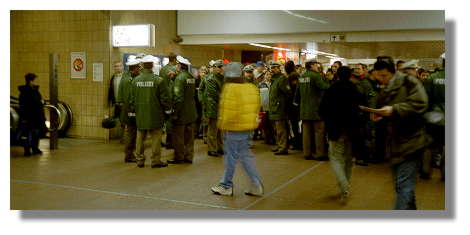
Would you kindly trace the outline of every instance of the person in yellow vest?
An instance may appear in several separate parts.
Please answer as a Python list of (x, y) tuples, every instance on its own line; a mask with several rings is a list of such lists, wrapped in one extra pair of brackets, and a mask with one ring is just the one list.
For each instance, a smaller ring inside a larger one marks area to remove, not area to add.
[(224, 161), (225, 171), (220, 183), (211, 188), (212, 193), (220, 195), (233, 195), (233, 182), (232, 180), (237, 162), (240, 161), (251, 182), (251, 187), (245, 191), (245, 195), (262, 196), (264, 191), (262, 182), (255, 166), (254, 157), (249, 147), (251, 142), (250, 133), (259, 126), (256, 120), (260, 107), (260, 100), (258, 88), (254, 84), (246, 82), (242, 76), (242, 64), (238, 62), (232, 62), (224, 66), (224, 74), (226, 80), (221, 93), (218, 114), (217, 127), (224, 132)]

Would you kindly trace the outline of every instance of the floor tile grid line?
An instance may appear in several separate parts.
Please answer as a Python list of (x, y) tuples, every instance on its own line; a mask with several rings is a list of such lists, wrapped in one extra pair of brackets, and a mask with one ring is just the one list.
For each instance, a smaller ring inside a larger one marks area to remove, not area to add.
[(277, 187), (272, 191), (267, 194), (244, 207), (239, 210), (246, 210), (252, 207), (259, 202), (269, 197), (278, 191), (282, 189), (293, 182), (309, 173), (314, 170), (318, 167), (324, 163), (325, 162), (320, 162), (322, 163), (319, 163), (306, 170), (300, 174), (295, 177), (291, 179), (285, 183)]
[(54, 184), (42, 182), (32, 181), (27, 180), (11, 179), (12, 182), (28, 183), (33, 184), (45, 185), (77, 190), (88, 191), (103, 193), (111, 194), (130, 197), (147, 199), (156, 200), (166, 201), (178, 203), (194, 205), (198, 206), (215, 208), (222, 209), (231, 209), (233, 210), (237, 208), (234, 208), (228, 207), (208, 204), (195, 202), (191, 202), (171, 199), (156, 197), (146, 196), (144, 195), (132, 194), (117, 192), (100, 190), (89, 188), (73, 186), (68, 185)]

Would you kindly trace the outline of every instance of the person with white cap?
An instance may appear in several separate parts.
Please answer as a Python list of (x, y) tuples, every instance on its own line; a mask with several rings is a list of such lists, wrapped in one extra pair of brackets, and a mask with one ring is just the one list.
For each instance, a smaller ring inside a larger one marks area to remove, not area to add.
[(254, 69), (252, 65), (246, 65), (245, 67), (244, 65), (243, 72), (243, 76), (247, 81), (256, 85), (257, 85), (257, 84), (254, 77), (254, 72), (253, 74)]
[(410, 60), (410, 61), (403, 63), (400, 68), (400, 71), (407, 74), (415, 77), (418, 78), (417, 70), (418, 68), (418, 60)]
[(172, 164), (187, 163), (192, 163), (194, 156), (194, 124), (197, 118), (197, 113), (195, 101), (195, 94), (196, 90), (194, 77), (188, 72), (188, 66), (192, 64), (186, 59), (180, 56), (177, 56), (177, 66), (178, 74), (175, 78), (173, 92), (173, 111), (172, 115), (173, 125), (172, 141), (174, 148), (174, 158), (167, 161)]
[(277, 61), (271, 60), (268, 64), (270, 70), (272, 74), (272, 83), (269, 89), (269, 116), (268, 118), (274, 122), (274, 127), (276, 135), (276, 147), (272, 149), (275, 155), (288, 155), (288, 126), (287, 103), (289, 99), (289, 96), (292, 96), (292, 91), (289, 84), (288, 80), (282, 73), (280, 68), (281, 64)]
[[(178, 56), (174, 53), (172, 52), (168, 55), (167, 60), (168, 58), (168, 63), (162, 67), (158, 75), (162, 78), (165, 85), (168, 90), (171, 91), (174, 77), (176, 77), (176, 56)], [(172, 139), (172, 122), (170, 116), (165, 115), (165, 120), (164, 129), (166, 134), (165, 147), (167, 149), (173, 149), (173, 146), (171, 141)], [(172, 93), (173, 92), (170, 92), (170, 98), (172, 94)]]
[(122, 109), (120, 119), (125, 124), (124, 141), (125, 148), (124, 149), (125, 156), (124, 161), (127, 162), (136, 162), (134, 154), (136, 142), (136, 135), (137, 129), (134, 116), (129, 116), (130, 108), (131, 95), (132, 83), (133, 79), (140, 74), (140, 59), (135, 59), (135, 58), (127, 61), (128, 70), (124, 70), (119, 87), (119, 91), (117, 99), (117, 102), (121, 104)]
[(143, 72), (132, 81), (133, 87), (131, 94), (131, 106), (135, 111), (137, 131), (136, 158), (137, 166), (140, 168), (144, 167), (145, 161), (144, 149), (144, 144), (147, 134), (150, 134), (152, 138), (152, 146), (151, 167), (156, 168), (165, 167), (169, 164), (161, 160), (161, 139), (163, 123), (163, 113), (165, 112), (170, 113), (170, 101), (169, 92), (162, 79), (154, 74), (152, 69), (153, 69), (155, 58), (151, 55), (147, 55), (142, 58), (143, 66)]
[(208, 134), (207, 138), (208, 148), (208, 156), (218, 157), (219, 155), (223, 155), (223, 146), (222, 133), (217, 127), (216, 123), (217, 123), (218, 112), (219, 98), (222, 88), (224, 82), (223, 67), (223, 60), (216, 60), (213, 64), (213, 73), (207, 78), (206, 83), (206, 87), (204, 92), (206, 112), (206, 116), (209, 120), (208, 125)]
[(300, 118), (302, 122), (302, 132), (303, 150), (304, 158), (307, 160), (327, 160), (326, 142), (325, 125), (324, 121), (319, 116), (318, 110), (323, 93), (329, 88), (329, 84), (320, 74), (318, 62), (314, 60), (310, 60), (305, 63), (306, 72), (301, 75), (295, 94), (294, 101), (294, 105), (300, 105)]
[(214, 194), (232, 196), (234, 184), (232, 180), (234, 175), (237, 162), (240, 161), (251, 182), (249, 189), (245, 191), (245, 195), (258, 196), (262, 196), (264, 192), (263, 184), (255, 166), (254, 156), (249, 147), (251, 141), (250, 136), (250, 132), (255, 129), (258, 125), (256, 121), (260, 107), (260, 100), (258, 88), (250, 83), (246, 82), (242, 75), (242, 64), (238, 62), (231, 62), (226, 65), (224, 69), (226, 82), (223, 87), (219, 104), (219, 113), (217, 122), (217, 126), (224, 131), (224, 148), (225, 152), (224, 159), (224, 174), (219, 183), (210, 189)]

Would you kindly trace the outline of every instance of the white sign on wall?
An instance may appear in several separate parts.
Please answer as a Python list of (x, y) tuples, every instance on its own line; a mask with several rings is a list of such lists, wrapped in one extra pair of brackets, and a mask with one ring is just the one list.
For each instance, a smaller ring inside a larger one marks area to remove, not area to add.
[(96, 82), (103, 82), (103, 63), (93, 63), (93, 81)]
[(71, 77), (72, 79), (76, 78), (81, 79), (86, 79), (86, 53), (84, 52), (71, 52)]
[(116, 25), (112, 26), (112, 35), (113, 47), (155, 47), (155, 26), (150, 24), (144, 24), (142, 25)]

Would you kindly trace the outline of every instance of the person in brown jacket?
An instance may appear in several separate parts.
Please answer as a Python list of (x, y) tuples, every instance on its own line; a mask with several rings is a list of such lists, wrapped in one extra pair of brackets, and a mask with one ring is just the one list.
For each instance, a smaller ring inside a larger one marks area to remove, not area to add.
[(414, 190), (416, 185), (417, 177), (417, 173), (424, 148), (428, 142), (424, 131), (424, 122), (423, 115), (427, 108), (428, 104), (428, 99), (425, 89), (418, 79), (400, 72), (396, 72), (394, 64), (389, 60), (379, 60), (373, 65), (376, 72), (375, 78), (385, 87), (381, 92), (377, 103), (378, 109), (371, 110), (371, 119), (374, 121), (381, 121), (385, 122), (387, 131), (386, 150), (386, 157), (390, 158), (393, 170), (393, 175), (395, 183), (396, 197), (395, 209), (400, 210), (412, 210), (416, 209), (415, 196)]

